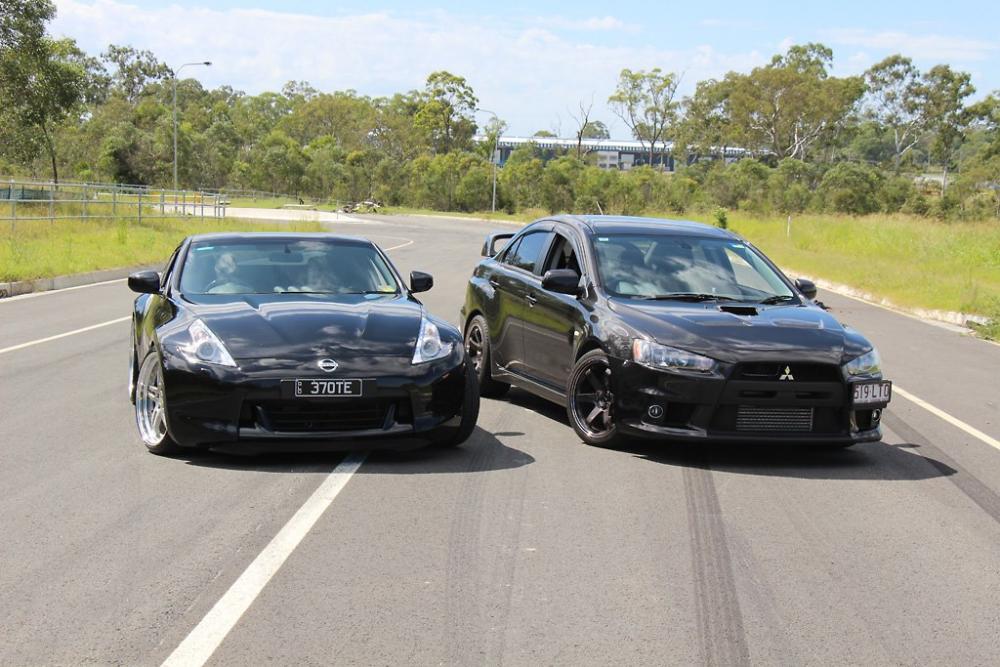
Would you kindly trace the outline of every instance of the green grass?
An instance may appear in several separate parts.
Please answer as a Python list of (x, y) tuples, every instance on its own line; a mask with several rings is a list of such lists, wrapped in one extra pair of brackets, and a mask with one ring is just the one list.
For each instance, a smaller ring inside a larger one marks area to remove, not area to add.
[[(255, 199), (249, 198), (236, 197), (227, 199), (230, 207), (237, 208), (256, 208), (279, 209), (286, 205), (298, 205), (298, 200), (295, 198), (259, 198)], [(317, 210), (326, 211), (334, 211), (338, 207), (333, 203), (312, 204), (314, 203), (307, 201), (304, 203), (315, 206)]]
[(421, 208), (397, 206), (386, 206), (379, 210), (379, 214), (398, 215), (422, 215), (458, 217), (476, 219), (483, 219), (501, 221), (527, 223), (544, 216), (546, 212), (540, 209), (528, 209), (514, 214), (510, 214), (503, 210), (494, 212), (489, 211), (481, 212), (444, 212)]
[[(729, 228), (749, 239), (788, 272), (799, 272), (846, 285), (887, 299), (898, 306), (956, 311), (996, 318), (1000, 317), (1000, 225), (995, 222), (940, 222), (916, 217), (875, 215), (860, 217), (825, 215), (793, 216), (790, 236), (786, 234), (786, 218), (755, 218), (732, 211), (729, 215)], [(711, 225), (711, 215), (686, 216)]]
[(204, 222), (194, 216), (158, 219), (144, 219), (141, 225), (133, 218), (108, 218), (85, 220), (19, 220), (13, 228), (9, 222), (0, 222), (0, 282), (41, 278), (113, 268), (163, 263), (181, 239), (190, 234), (220, 231), (319, 231), (323, 229), (318, 223), (302, 222), (285, 223), (273, 222), (259, 222), (229, 218), (223, 219), (206, 218)]

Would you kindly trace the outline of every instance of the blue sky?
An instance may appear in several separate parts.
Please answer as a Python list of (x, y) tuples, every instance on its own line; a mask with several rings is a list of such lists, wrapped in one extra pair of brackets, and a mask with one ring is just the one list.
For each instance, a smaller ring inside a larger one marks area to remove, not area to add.
[(368, 95), (382, 95), (421, 87), (428, 72), (443, 68), (467, 78), (484, 106), (508, 121), (510, 134), (530, 134), (542, 128), (569, 135), (579, 102), (593, 103), (593, 117), (608, 123), (613, 135), (626, 137), (625, 127), (605, 105), (621, 68), (659, 68), (684, 74), (681, 93), (689, 93), (699, 79), (720, 76), (731, 70), (748, 71), (793, 44), (819, 40), (835, 50), (835, 74), (856, 74), (889, 54), (901, 52), (923, 69), (942, 62), (971, 73), (979, 97), (1000, 87), (1000, 2), (782, 2), (762, 3), (700, 2), (614, 3), (585, 0), (570, 4), (530, 2), (525, 0), (446, 2), (423, 6), (415, 2), (324, 2), (245, 0), (154, 2), (148, 0), (56, 0), (58, 14), (52, 31), (75, 38), (87, 50), (96, 54), (110, 42), (150, 49), (170, 64), (209, 59), (214, 67), (184, 70), (208, 86), (228, 84), (251, 93), (279, 89), (287, 79), (305, 80), (322, 90), (351, 88)]

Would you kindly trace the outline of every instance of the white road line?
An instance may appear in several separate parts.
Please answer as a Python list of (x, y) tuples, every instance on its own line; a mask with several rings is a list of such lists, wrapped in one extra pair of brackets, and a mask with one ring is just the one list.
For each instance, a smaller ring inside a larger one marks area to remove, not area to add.
[(41, 291), (18, 295), (0, 299), (0, 304), (43, 296), (61, 293), (67, 291), (75, 290), (106, 285), (121, 282), (125, 282), (128, 278), (119, 278), (63, 288), (58, 289)]
[(129, 320), (132, 316), (127, 316), (119, 318), (48, 337), (31, 341), (16, 345), (4, 348), (0, 348), (0, 354), (4, 354), (36, 345), (56, 340), (70, 336), (82, 333)]
[(964, 422), (929, 403), (893, 384), (892, 391), (930, 412), (945, 421), (969, 434), (995, 449), (1000, 450), (1000, 441)]
[(340, 463), (217, 602), (201, 621), (163, 663), (163, 667), (199, 667), (207, 661), (274, 575), (329, 506), (364, 461), (366, 455), (354, 453)]
[(405, 239), (405, 237), (386, 237), (389, 238), (394, 238), (403, 239), (407, 242), (395, 246), (389, 247), (384, 249), (386, 252), (397, 249), (403, 248), (413, 244), (414, 240)]

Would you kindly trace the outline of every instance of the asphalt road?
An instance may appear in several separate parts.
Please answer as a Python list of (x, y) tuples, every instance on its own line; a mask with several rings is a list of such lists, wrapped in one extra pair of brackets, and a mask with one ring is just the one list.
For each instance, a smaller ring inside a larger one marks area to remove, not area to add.
[[(501, 400), (485, 400), (474, 438), (459, 450), (370, 455), (309, 526), (207, 654), (210, 664), (572, 664), (1000, 664), (1000, 451), (988, 442), (1000, 438), (1000, 347), (856, 301), (820, 293), (841, 319), (871, 335), (883, 353), (888, 375), (915, 401), (897, 393), (886, 419), (885, 440), (842, 451), (641, 445), (624, 452), (587, 448), (576, 439), (561, 409), (518, 391)], [(207, 453), (172, 459), (148, 455), (138, 441), (126, 392), (127, 317), (132, 296), (122, 281), (0, 303), (0, 664), (160, 664), (186, 640), (292, 518), (299, 516), (344, 457), (308, 455), (241, 458)], [(424, 299), (432, 310), (454, 321), (487, 224), (469, 221), (382, 217), (333, 229), (370, 237), (388, 249), (401, 270), (425, 269), (435, 274), (436, 286)], [(11, 347), (107, 322), (104, 326), (9, 351)]]

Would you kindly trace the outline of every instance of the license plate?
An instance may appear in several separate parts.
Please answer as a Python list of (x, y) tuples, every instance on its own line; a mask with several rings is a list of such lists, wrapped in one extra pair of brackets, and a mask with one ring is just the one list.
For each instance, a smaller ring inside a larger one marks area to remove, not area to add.
[(879, 404), (884, 404), (890, 402), (892, 381), (879, 381), (881, 382), (861, 383), (853, 384), (853, 403), (856, 405)]
[(362, 397), (362, 379), (295, 379), (294, 384), (294, 392), (296, 397)]

